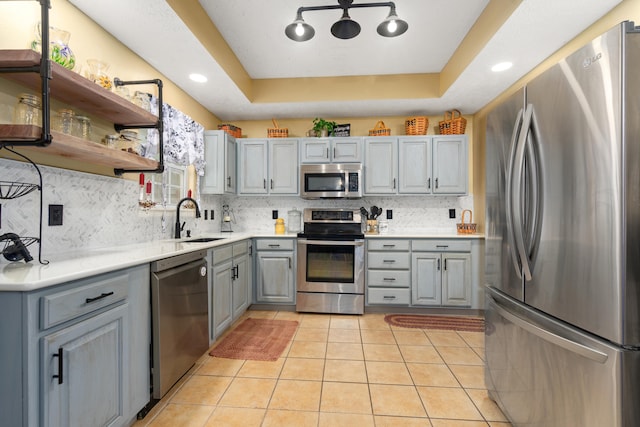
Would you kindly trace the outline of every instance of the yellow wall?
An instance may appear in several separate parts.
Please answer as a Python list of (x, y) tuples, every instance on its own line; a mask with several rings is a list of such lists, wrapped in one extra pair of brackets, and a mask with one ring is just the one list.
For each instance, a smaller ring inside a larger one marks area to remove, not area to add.
[(484, 233), (485, 211), (485, 138), (486, 116), (489, 111), (528, 82), (563, 58), (614, 26), (625, 20), (635, 21), (636, 25), (640, 25), (640, 0), (625, 0), (619, 5), (556, 52), (494, 100), (475, 114), (474, 119), (475, 126), (472, 133), (474, 143), (472, 156), (474, 160), (473, 176), (472, 181), (473, 185), (472, 190), (474, 197), (474, 217), (479, 225), (479, 231)]

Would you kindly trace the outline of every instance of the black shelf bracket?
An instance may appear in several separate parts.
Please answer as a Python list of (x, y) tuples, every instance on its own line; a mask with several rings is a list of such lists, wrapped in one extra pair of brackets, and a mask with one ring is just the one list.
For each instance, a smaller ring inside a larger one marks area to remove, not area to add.
[(41, 6), (41, 28), (42, 32), (41, 37), (42, 44), (41, 49), (41, 60), (39, 66), (12, 67), (0, 68), (0, 73), (33, 72), (39, 73), (41, 78), (41, 89), (42, 129), (40, 138), (19, 140), (0, 140), (0, 148), (6, 147), (33, 146), (45, 147), (51, 144), (52, 138), (50, 131), (51, 120), (50, 117), (50, 92), (49, 81), (52, 77), (51, 66), (51, 62), (49, 54), (49, 10), (51, 6), (50, 0), (38, 0)]
[(158, 95), (157, 99), (158, 103), (158, 119), (156, 124), (138, 125), (130, 125), (114, 124), (114, 129), (119, 132), (124, 129), (158, 129), (158, 150), (159, 154), (158, 167), (155, 169), (132, 169), (114, 168), (114, 174), (120, 176), (126, 173), (139, 173), (143, 172), (152, 173), (160, 173), (164, 172), (164, 157), (163, 134), (163, 97), (162, 92), (163, 88), (163, 84), (160, 79), (124, 81), (116, 77), (113, 82), (116, 87), (130, 85), (155, 84), (158, 88)]

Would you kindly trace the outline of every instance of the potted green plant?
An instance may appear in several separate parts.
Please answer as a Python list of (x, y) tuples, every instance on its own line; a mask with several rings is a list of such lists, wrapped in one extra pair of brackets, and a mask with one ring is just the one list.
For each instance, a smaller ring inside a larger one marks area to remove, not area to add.
[(313, 129), (315, 132), (316, 136), (321, 137), (326, 137), (332, 134), (334, 129), (337, 124), (335, 121), (328, 121), (321, 118), (315, 118), (313, 121)]

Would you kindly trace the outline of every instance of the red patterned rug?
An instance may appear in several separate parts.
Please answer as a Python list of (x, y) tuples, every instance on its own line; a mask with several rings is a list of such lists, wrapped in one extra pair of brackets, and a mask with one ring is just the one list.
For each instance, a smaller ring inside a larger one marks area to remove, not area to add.
[(276, 361), (280, 356), (292, 338), (298, 325), (297, 321), (248, 318), (228, 334), (209, 354), (216, 357), (235, 359), (243, 359), (265, 361)]
[(484, 319), (479, 317), (457, 316), (433, 315), (419, 315), (397, 314), (391, 314), (385, 316), (384, 320), (389, 324), (394, 326), (410, 328), (433, 329), (461, 331), (476, 332), (484, 332)]

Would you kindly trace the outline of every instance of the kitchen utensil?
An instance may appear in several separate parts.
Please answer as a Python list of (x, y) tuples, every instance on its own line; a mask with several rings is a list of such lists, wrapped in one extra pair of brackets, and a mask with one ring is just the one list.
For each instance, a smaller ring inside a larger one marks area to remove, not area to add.
[(368, 220), (370, 219), (369, 216), (369, 212), (365, 209), (367, 208), (361, 207), (360, 210), (361, 214)]
[(369, 219), (373, 220), (374, 219), (377, 212), (377, 207), (375, 205), (370, 208), (370, 215)]

